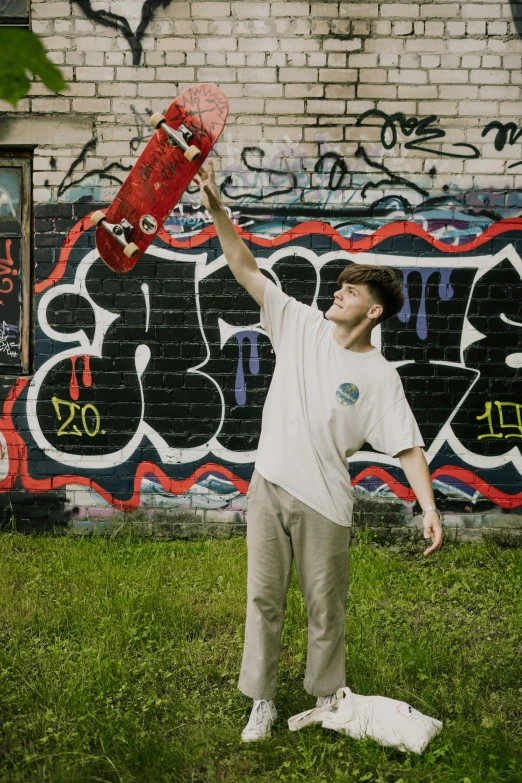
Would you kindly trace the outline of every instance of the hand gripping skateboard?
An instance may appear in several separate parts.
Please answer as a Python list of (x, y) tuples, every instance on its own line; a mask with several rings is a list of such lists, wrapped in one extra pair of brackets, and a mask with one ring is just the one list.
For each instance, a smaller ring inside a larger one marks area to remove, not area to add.
[(91, 220), (96, 226), (95, 240), (100, 257), (115, 272), (129, 272), (145, 252), (205, 160), (222, 131), (228, 114), (228, 102), (224, 94), (213, 84), (199, 84), (184, 91), (173, 101), (165, 115), (153, 114), (149, 121), (156, 130), (106, 212), (99, 210), (92, 213)]

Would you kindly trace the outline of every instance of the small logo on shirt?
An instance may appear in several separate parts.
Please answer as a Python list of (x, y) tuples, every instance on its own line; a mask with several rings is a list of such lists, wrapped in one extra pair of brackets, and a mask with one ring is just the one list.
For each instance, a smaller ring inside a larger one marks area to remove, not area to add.
[(354, 384), (350, 383), (343, 383), (337, 388), (336, 393), (336, 398), (339, 403), (343, 405), (350, 405), (354, 404), (357, 400), (359, 396), (359, 391), (358, 387)]

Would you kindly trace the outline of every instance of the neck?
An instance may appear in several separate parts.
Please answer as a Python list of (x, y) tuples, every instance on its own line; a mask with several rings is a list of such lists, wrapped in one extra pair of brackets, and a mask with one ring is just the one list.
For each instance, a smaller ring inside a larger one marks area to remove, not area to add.
[(356, 327), (352, 329), (348, 329), (339, 324), (336, 324), (332, 332), (334, 338), (339, 345), (344, 348), (356, 352), (365, 353), (374, 349), (374, 347), (371, 343), (370, 338), (370, 333), (365, 329), (359, 329)]

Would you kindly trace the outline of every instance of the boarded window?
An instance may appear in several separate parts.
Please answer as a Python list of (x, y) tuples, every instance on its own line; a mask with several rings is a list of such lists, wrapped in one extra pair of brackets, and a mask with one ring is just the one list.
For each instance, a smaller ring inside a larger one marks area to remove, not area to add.
[(31, 161), (29, 157), (18, 157), (13, 153), (0, 152), (0, 373), (19, 373), (24, 374), (29, 372), (30, 353), (29, 349), (30, 317), (31, 266), (30, 258), (31, 246), (30, 192), (31, 172)]

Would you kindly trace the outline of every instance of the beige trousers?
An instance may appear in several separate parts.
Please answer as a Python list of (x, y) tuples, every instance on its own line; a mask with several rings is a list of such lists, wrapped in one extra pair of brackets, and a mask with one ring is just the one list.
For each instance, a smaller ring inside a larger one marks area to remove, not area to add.
[(247, 535), (248, 563), (246, 623), (244, 648), (238, 687), (241, 692), (254, 699), (273, 699), (276, 694), (277, 669), (279, 664), (281, 639), (293, 558), (308, 614), (308, 649), (304, 688), (312, 696), (328, 695), (345, 686), (345, 616), (349, 573), (351, 528), (338, 525), (311, 508), (280, 487), (266, 480), (255, 470), (248, 492)]

